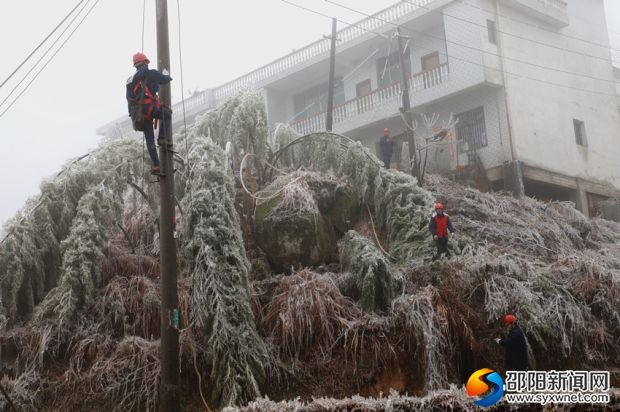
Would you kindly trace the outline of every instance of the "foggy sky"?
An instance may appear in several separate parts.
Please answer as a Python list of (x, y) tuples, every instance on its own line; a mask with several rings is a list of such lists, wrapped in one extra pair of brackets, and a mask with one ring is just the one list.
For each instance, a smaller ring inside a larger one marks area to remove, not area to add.
[[(94, 132), (97, 127), (126, 114), (124, 91), (125, 81), (132, 72), (131, 55), (141, 49), (142, 15), (142, 0), (101, 0), (73, 37), (14, 106), (0, 120), (4, 145), (0, 153), (0, 187), (2, 191), (0, 206), (0, 225), (21, 208), (27, 198), (38, 193), (41, 179), (56, 173), (69, 158), (76, 157), (97, 146), (99, 138)], [(217, 86), (320, 38), (330, 31), (331, 23), (328, 19), (297, 9), (278, 0), (181, 0), (183, 66), (185, 91)], [(75, 5), (78, 0), (32, 0), (4, 1), (0, 22), (0, 81), (4, 79)], [(177, 2), (168, 1), (173, 85), (173, 103), (181, 99), (181, 79), (179, 71)], [(291, 0), (349, 22), (359, 21), (363, 16), (319, 0)], [(156, 55), (154, 0), (147, 0), (144, 52), (155, 62)], [(605, 0), (608, 13), (608, 24), (613, 47), (620, 49), (620, 0)], [(392, 4), (397, 0), (338, 0), (344, 4), (370, 14)], [(20, 78), (19, 74), (0, 90), (0, 102)], [(614, 58), (620, 61), (620, 52)]]

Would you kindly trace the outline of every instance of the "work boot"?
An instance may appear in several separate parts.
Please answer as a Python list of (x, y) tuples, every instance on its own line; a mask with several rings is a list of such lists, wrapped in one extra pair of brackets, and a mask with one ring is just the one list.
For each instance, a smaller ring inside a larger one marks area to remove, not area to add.
[(151, 170), (151, 174), (156, 175), (161, 175), (161, 170), (160, 166), (152, 166)]

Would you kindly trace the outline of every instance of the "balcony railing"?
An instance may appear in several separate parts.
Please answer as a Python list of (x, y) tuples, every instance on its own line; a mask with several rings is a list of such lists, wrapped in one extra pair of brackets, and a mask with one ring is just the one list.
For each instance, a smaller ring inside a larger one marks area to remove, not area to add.
[[(208, 101), (208, 91), (202, 91), (196, 93), (189, 97), (184, 100), (185, 104), (185, 110), (189, 111), (197, 107), (206, 105)], [(173, 118), (181, 114), (183, 110), (183, 101), (175, 103), (172, 107), (173, 111)]]
[[(384, 87), (376, 90), (367, 95), (350, 100), (334, 108), (333, 117), (336, 124), (359, 115), (369, 112), (381, 106), (391, 102), (398, 101), (401, 95), (401, 82), (396, 82)], [(436, 86), (445, 82), (449, 79), (449, 65), (445, 63), (433, 69), (413, 75), (410, 79), (410, 92), (418, 92)], [(306, 134), (325, 129), (325, 119), (326, 113), (322, 112), (294, 123), (293, 126), (299, 134)]]

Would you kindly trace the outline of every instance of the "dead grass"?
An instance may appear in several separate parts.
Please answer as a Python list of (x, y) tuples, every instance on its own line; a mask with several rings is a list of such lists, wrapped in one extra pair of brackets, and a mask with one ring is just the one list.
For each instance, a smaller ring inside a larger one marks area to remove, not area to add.
[(329, 276), (316, 274), (306, 269), (282, 280), (274, 297), (265, 309), (263, 325), (282, 351), (295, 360), (309, 351), (317, 350), (326, 357), (330, 356), (336, 343), (351, 325), (353, 320), (359, 317), (361, 313), (353, 302), (342, 295), (333, 281)]

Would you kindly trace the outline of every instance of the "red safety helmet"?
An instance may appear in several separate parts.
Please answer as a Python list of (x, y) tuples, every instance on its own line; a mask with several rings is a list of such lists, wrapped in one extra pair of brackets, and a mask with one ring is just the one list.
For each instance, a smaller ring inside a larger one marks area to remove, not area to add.
[(150, 61), (144, 53), (138, 52), (133, 55), (133, 65), (136, 66), (140, 63), (144, 62), (149, 65)]
[(434, 209), (436, 210), (440, 209), (444, 209), (444, 207), (442, 203), (437, 202), (436, 204), (435, 202)]
[(511, 314), (506, 314), (503, 320), (505, 326), (507, 326), (517, 321), (517, 317)]
[(390, 129), (388, 128), (384, 128), (384, 133), (388, 134), (389, 132), (390, 134)]

